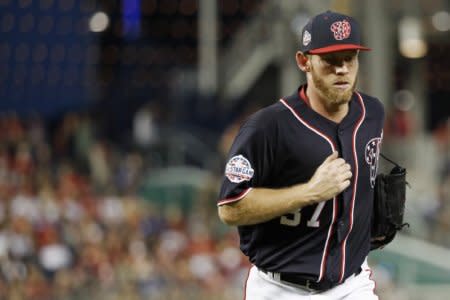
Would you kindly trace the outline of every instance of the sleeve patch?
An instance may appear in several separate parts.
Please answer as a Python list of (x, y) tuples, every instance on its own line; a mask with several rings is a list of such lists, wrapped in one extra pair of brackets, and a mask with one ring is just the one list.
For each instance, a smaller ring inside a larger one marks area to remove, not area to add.
[(254, 171), (251, 166), (250, 162), (242, 155), (238, 155), (231, 158), (228, 162), (225, 169), (225, 175), (231, 182), (235, 183), (239, 183), (244, 181), (248, 181), (254, 176)]
[(365, 151), (365, 159), (366, 163), (370, 166), (370, 184), (372, 188), (374, 188), (377, 174), (378, 163), (379, 159), (380, 147), (382, 139), (382, 137), (375, 137), (377, 138), (373, 138), (366, 144)]

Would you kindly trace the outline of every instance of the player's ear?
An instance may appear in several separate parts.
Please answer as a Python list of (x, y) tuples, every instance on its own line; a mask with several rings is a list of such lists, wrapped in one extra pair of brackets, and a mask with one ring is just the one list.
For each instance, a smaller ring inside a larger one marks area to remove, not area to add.
[(309, 72), (310, 70), (310, 63), (311, 63), (307, 55), (304, 53), (300, 51), (297, 51), (296, 54), (296, 61), (299, 68), (301, 70), (304, 72)]

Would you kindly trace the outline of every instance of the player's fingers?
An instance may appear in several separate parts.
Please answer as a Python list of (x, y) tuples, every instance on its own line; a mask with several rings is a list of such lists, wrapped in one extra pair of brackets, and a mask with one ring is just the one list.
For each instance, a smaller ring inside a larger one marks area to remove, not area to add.
[(327, 167), (334, 176), (339, 175), (346, 172), (350, 171), (350, 168), (346, 162), (341, 158), (339, 158), (331, 162), (327, 165)]
[(338, 157), (338, 153), (339, 152), (335, 151), (325, 159), (323, 163), (327, 163), (332, 161), (336, 159)]
[(350, 171), (346, 171), (342, 173), (342, 178), (345, 180), (350, 179), (352, 176), (352, 172)]
[(340, 191), (342, 191), (349, 187), (351, 182), (349, 181), (351, 180), (346, 180), (339, 185)]
[(331, 163), (335, 164), (338, 167), (344, 166), (346, 163), (346, 161), (342, 158), (338, 158), (336, 159)]
[(345, 173), (351, 171), (351, 169), (349, 165), (350, 164), (345, 163), (343, 164), (336, 169), (339, 173)]

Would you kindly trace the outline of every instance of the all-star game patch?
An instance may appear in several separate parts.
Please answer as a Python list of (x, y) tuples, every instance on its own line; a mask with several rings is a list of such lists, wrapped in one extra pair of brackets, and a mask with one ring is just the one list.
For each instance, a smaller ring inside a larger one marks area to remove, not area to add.
[(252, 178), (254, 174), (254, 170), (252, 168), (250, 163), (243, 155), (238, 155), (231, 158), (228, 162), (225, 169), (225, 175), (231, 182), (235, 183), (239, 183), (244, 181), (248, 181)]
[(307, 31), (305, 30), (303, 37), (303, 45), (306, 46), (311, 42), (311, 34)]

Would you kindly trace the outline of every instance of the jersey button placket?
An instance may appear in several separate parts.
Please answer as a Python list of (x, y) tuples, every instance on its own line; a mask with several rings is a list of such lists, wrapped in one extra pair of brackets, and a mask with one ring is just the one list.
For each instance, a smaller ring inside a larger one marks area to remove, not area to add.
[(343, 240), (345, 236), (346, 232), (345, 222), (342, 220), (340, 220), (337, 224), (337, 228), (336, 230), (338, 243), (341, 243)]
[(339, 151), (341, 157), (343, 157), (343, 150), (344, 152), (343, 146), (345, 145), (344, 138), (344, 130), (338, 126), (337, 129), (337, 135), (336, 135), (338, 151)]

